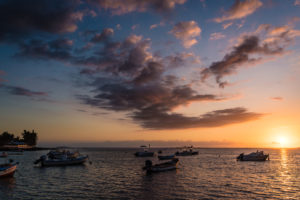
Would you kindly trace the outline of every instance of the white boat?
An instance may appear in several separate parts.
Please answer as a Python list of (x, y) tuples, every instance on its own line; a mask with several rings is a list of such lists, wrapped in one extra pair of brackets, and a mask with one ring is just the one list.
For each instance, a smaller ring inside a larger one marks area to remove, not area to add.
[(0, 178), (4, 177), (8, 177), (13, 176), (13, 175), (15, 172), (17, 168), (17, 164), (19, 163), (11, 163), (13, 162), (11, 159), (10, 163), (0, 164)]
[(237, 158), (238, 161), (266, 161), (268, 159), (269, 161), (269, 154), (264, 154), (264, 152), (262, 151), (258, 151), (257, 149), (257, 152), (253, 152), (249, 154), (247, 154), (241, 153)]
[(150, 160), (146, 160), (145, 163), (145, 167), (143, 169), (147, 170), (148, 173), (155, 172), (162, 172), (166, 171), (173, 170), (177, 169), (177, 164), (178, 166), (179, 160), (176, 158), (174, 158), (170, 161), (158, 164), (152, 165), (152, 161)]
[(40, 163), (42, 167), (43, 166), (62, 166), (73, 165), (77, 165), (85, 163), (88, 159), (88, 156), (86, 155), (82, 155), (77, 152), (75, 153), (67, 153), (67, 152), (59, 154), (55, 154), (55, 157), (51, 152), (51, 151), (46, 155), (44, 155), (34, 162), (34, 164), (36, 164)]
[(141, 147), (140, 145), (141, 151), (136, 152), (134, 155), (138, 157), (152, 157), (154, 154), (154, 152), (149, 151), (150, 147), (150, 144), (149, 147), (142, 145)]

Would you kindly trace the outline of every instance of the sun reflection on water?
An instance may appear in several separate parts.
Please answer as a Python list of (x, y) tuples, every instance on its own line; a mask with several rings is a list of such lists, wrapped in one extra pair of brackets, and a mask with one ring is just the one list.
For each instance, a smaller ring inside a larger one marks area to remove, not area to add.
[(285, 191), (290, 189), (291, 187), (291, 175), (288, 162), (288, 154), (287, 150), (283, 148), (282, 150), (281, 148), (281, 166), (280, 177), (282, 184), (282, 190)]

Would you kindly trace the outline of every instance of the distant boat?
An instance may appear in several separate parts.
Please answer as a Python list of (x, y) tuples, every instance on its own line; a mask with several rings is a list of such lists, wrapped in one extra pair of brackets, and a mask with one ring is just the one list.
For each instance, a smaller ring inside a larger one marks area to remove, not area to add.
[(169, 160), (174, 158), (176, 156), (173, 154), (171, 155), (159, 155), (158, 158), (160, 160)]
[(140, 147), (142, 150), (135, 153), (134, 155), (138, 157), (152, 157), (154, 154), (154, 152), (149, 151), (150, 147), (150, 145), (149, 143), (149, 147), (148, 147), (144, 145), (140, 146)]
[(146, 160), (145, 163), (145, 167), (142, 169), (147, 170), (148, 173), (155, 172), (162, 172), (166, 171), (173, 170), (177, 169), (177, 164), (178, 166), (179, 160), (176, 158), (174, 158), (170, 161), (158, 164), (152, 165), (152, 161), (150, 160)]
[(4, 177), (8, 177), (13, 176), (13, 175), (15, 172), (17, 168), (17, 164), (19, 163), (13, 163), (13, 159), (12, 161), (11, 159), (9, 163), (1, 164), (0, 165), (0, 178)]
[(241, 153), (237, 158), (238, 161), (266, 161), (268, 159), (269, 161), (269, 154), (264, 154), (264, 152), (262, 151), (256, 151), (258, 152), (253, 152), (249, 154), (247, 154)]
[(5, 152), (2, 152), (2, 154), (0, 154), (0, 157), (3, 158), (7, 157), (9, 155)]
[(184, 147), (184, 149), (180, 152), (178, 151), (174, 154), (177, 156), (187, 156), (198, 155), (198, 151), (194, 151), (193, 148), (193, 146), (189, 146), (191, 147)]
[(41, 163), (41, 166), (60, 166), (77, 165), (82, 164), (88, 160), (88, 156), (79, 154), (78, 152), (72, 153), (68, 151), (61, 151), (63, 152), (55, 151), (51, 151), (46, 155), (44, 155), (42, 156), (34, 162), (34, 164), (38, 164)]

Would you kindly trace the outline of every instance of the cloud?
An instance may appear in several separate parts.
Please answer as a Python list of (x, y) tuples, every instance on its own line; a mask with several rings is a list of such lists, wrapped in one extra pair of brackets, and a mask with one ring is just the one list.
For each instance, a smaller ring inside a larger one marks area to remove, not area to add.
[(21, 87), (13, 86), (3, 85), (1, 86), (0, 87), (1, 88), (2, 88), (6, 89), (9, 94), (21, 96), (32, 97), (44, 97), (48, 96), (48, 93), (39, 91), (34, 91)]
[(51, 1), (45, 0), (30, 0), (26, 1), (18, 0), (8, 0), (0, 3), (0, 40), (6, 40), (13, 41), (17, 38), (24, 38), (28, 35), (36, 32), (57, 33), (63, 33), (74, 32), (77, 28), (76, 23), (82, 19), (84, 15), (84, 12), (75, 9), (79, 4), (79, 0), (55, 0)]
[(198, 94), (187, 85), (170, 87), (161, 83), (154, 83), (146, 85), (140, 85), (134, 87), (119, 83), (121, 84), (107, 84), (94, 88), (99, 93), (92, 97), (86, 96), (77, 96), (83, 103), (95, 107), (111, 110), (120, 111), (128, 111), (130, 112), (129, 116), (137, 122), (143, 127), (149, 129), (177, 129), (203, 127), (215, 127), (248, 121), (257, 119), (263, 115), (261, 114), (248, 112), (243, 108), (236, 108), (213, 111), (205, 114), (199, 117), (190, 117), (175, 113), (172, 111), (177, 107), (183, 105), (187, 105), (192, 102), (211, 101), (221, 101), (227, 98), (208, 94)]
[(228, 11), (227, 10), (223, 16), (219, 18), (215, 18), (214, 21), (218, 23), (221, 23), (225, 21), (239, 19), (244, 18), (249, 15), (250, 15), (255, 12), (258, 8), (262, 6), (264, 4), (259, 0), (243, 0), (245, 1), (236, 0), (235, 2)]
[(19, 44), (20, 48), (20, 52), (16, 54), (16, 56), (39, 59), (52, 59), (62, 61), (70, 61), (72, 58), (71, 52), (71, 48), (73, 44), (73, 41), (65, 38), (60, 38), (62, 39), (58, 39), (50, 41), (39, 40), (37, 39), (30, 40), (27, 42), (23, 42)]
[(228, 22), (230, 23), (226, 23), (222, 25), (224, 30), (225, 29), (226, 29), (232, 25), (233, 25), (233, 22)]
[(300, 31), (288, 26), (274, 27), (268, 24), (261, 24), (254, 33), (250, 33), (245, 35), (237, 39), (240, 41), (238, 45), (234, 46), (232, 51), (226, 54), (221, 61), (213, 62), (209, 67), (204, 69), (201, 73), (202, 82), (212, 75), (214, 75), (219, 86), (219, 87), (223, 88), (229, 84), (228, 82), (222, 81), (222, 77), (233, 74), (241, 67), (245, 65), (254, 65), (266, 60), (266, 56), (274, 56), (283, 55), (286, 51), (285, 49), (295, 37), (300, 36)]
[(296, 6), (300, 6), (300, 0), (295, 0), (294, 5)]
[(210, 38), (208, 39), (213, 40), (217, 40), (227, 37), (225, 35), (220, 32), (218, 32), (210, 34)]
[(166, 24), (163, 22), (158, 23), (160, 24), (154, 24), (149, 27), (150, 30), (154, 29), (160, 26), (164, 26)]
[(181, 40), (183, 45), (185, 48), (189, 48), (198, 42), (196, 38), (196, 37), (200, 36), (201, 32), (201, 29), (195, 21), (187, 21), (183, 22), (180, 22), (176, 24), (170, 32), (172, 34), (176, 37), (176, 38)]
[(120, 15), (133, 12), (145, 12), (151, 10), (153, 10), (159, 13), (163, 13), (168, 12), (174, 9), (177, 3), (178, 5), (183, 4), (187, 1), (185, 0), (150, 0), (152, 1), (146, 0), (95, 0), (89, 0), (88, 2), (95, 5), (100, 6), (98, 7), (105, 10), (109, 10), (113, 15)]
[(1, 83), (6, 81), (6, 80), (1, 78), (1, 76), (5, 75), (6, 74), (5, 71), (0, 70), (0, 86), (1, 88)]
[(283, 101), (283, 98), (281, 97), (272, 97), (269, 99), (276, 101)]
[(190, 62), (194, 62), (195, 56), (191, 53), (179, 53), (169, 56), (163, 57), (158, 54), (151, 54), (151, 39), (145, 39), (141, 36), (135, 35), (131, 35), (120, 42), (111, 42), (104, 45), (102, 50), (97, 53), (100, 57), (87, 58), (83, 61), (85, 68), (81, 71), (81, 75), (90, 78), (86, 85), (91, 88), (89, 95), (76, 95), (76, 98), (83, 104), (102, 109), (119, 112), (125, 112), (129, 118), (143, 127), (149, 129), (165, 129), (203, 127), (213, 127), (243, 122), (259, 118), (260, 114), (249, 112), (242, 108), (236, 108), (210, 112), (198, 117), (191, 117), (176, 113), (175, 110), (179, 107), (188, 105), (194, 102), (217, 102), (232, 99), (232, 96), (208, 94), (206, 93), (200, 93), (193, 89), (193, 85), (182, 80), (170, 72), (176, 67), (182, 67)]
[(158, 130), (159, 129), (176, 129), (197, 128), (201, 128), (216, 127), (228, 125), (238, 123), (240, 123), (252, 120), (256, 120), (263, 116), (263, 114), (257, 113), (248, 112), (246, 109), (237, 107), (239, 108), (235, 108), (220, 110), (216, 110), (202, 115), (198, 117), (188, 117), (181, 114), (162, 112), (158, 110), (142, 110), (135, 113), (133, 117), (137, 120), (140, 121), (141, 125), (145, 128)]
[(110, 28), (106, 28), (104, 29), (103, 29), (101, 33), (99, 33), (95, 34), (91, 40), (91, 42), (97, 43), (101, 42), (106, 41), (114, 34), (114, 30)]

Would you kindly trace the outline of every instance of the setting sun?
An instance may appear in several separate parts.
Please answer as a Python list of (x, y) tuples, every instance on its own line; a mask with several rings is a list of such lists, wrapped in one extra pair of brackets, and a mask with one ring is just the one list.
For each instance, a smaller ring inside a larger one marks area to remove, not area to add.
[(283, 136), (278, 137), (278, 140), (277, 141), (280, 145), (280, 147), (288, 147), (289, 145), (289, 139), (288, 141), (287, 137)]

